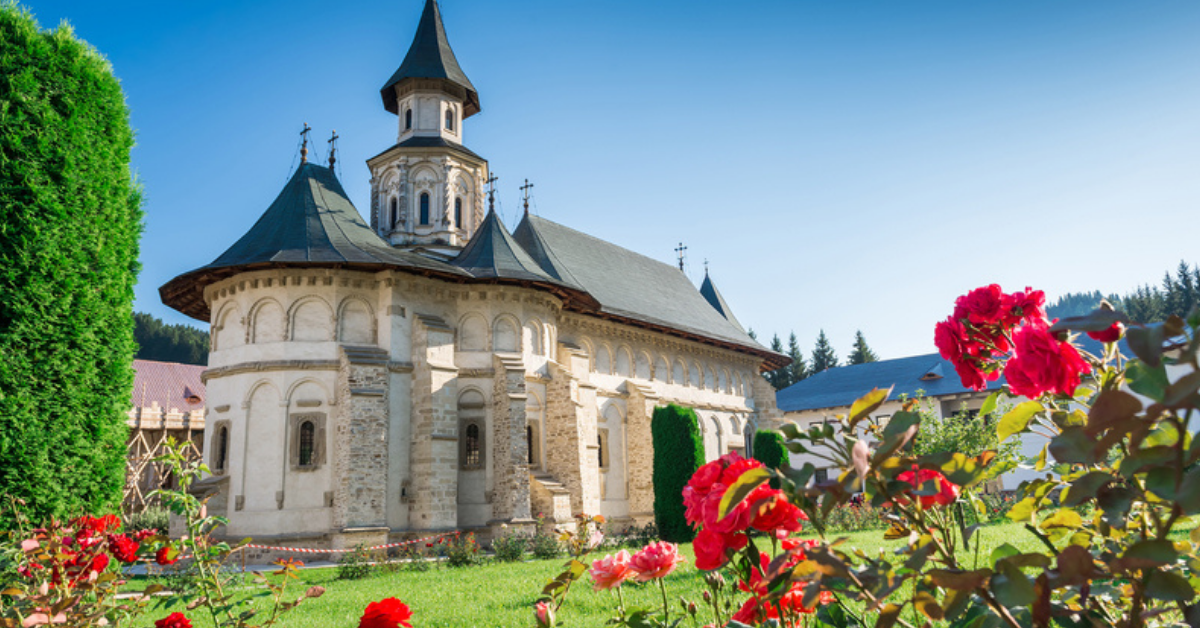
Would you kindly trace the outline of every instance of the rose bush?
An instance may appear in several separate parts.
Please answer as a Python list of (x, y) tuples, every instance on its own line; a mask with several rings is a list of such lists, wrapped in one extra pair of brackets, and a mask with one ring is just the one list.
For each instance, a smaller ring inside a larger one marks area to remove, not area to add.
[[(978, 389), (1004, 375), (1006, 385), (988, 398), (979, 414), (992, 414), (1005, 397), (1014, 403), (994, 424), (1000, 443), (1024, 433), (1048, 439), (1030, 465), (1043, 475), (1022, 483), (1007, 518), (1023, 523), (1040, 550), (1022, 551), (1007, 543), (983, 555), (972, 519), (987, 520), (988, 508), (973, 491), (1001, 471), (994, 451), (912, 453), (912, 441), (922, 426), (915, 402), (908, 401), (883, 424), (870, 416), (888, 399), (889, 390), (873, 390), (854, 403), (836, 426), (781, 425), (790, 452), (818, 457), (842, 469), (838, 477), (815, 483), (815, 466), (777, 470), (746, 469), (732, 484), (724, 480), (716, 514), (706, 514), (701, 501), (693, 513), (711, 532), (697, 538), (697, 563), (716, 564), (699, 556), (716, 556), (730, 533), (726, 521), (743, 521), (740, 508), (766, 503), (761, 492), (772, 479), (787, 500), (802, 510), (820, 534), (832, 510), (853, 502), (859, 490), (871, 506), (893, 505), (885, 538), (905, 541), (896, 553), (871, 556), (823, 539), (797, 552), (794, 548), (766, 562), (754, 559), (740, 586), (759, 597), (764, 580), (770, 594), (759, 609), (740, 613), (733, 620), (758, 625), (820, 604), (819, 620), (833, 626), (917, 627), (941, 621), (956, 628), (1200, 626), (1200, 533), (1183, 534), (1200, 518), (1200, 439), (1192, 438), (1200, 402), (1200, 313), (1154, 325), (1133, 324), (1105, 304), (1089, 315), (1050, 322), (1046, 317), (1042, 292), (1030, 289), (1009, 294), (992, 284), (957, 299), (952, 315), (935, 326), (934, 341), (942, 355), (953, 363), (965, 386)], [(724, 550), (730, 564), (744, 566), (755, 545)], [(1076, 347), (1073, 334), (1086, 333), (1104, 345), (1090, 354)], [(696, 480), (700, 488), (717, 485), (712, 470)]]

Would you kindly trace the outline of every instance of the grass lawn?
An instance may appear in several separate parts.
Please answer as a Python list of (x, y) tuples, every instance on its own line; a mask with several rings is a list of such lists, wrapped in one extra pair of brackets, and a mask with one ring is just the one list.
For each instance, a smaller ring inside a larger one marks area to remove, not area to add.
[[(355, 581), (336, 580), (336, 569), (313, 569), (300, 572), (301, 581), (288, 587), (298, 596), (310, 585), (320, 585), (328, 589), (322, 598), (308, 601), (286, 617), (284, 624), (290, 628), (318, 628), (355, 627), (367, 603), (389, 597), (398, 597), (412, 608), (414, 627), (450, 627), (527, 628), (533, 625), (532, 607), (545, 583), (562, 571), (563, 559), (514, 563), (493, 563), (482, 566), (454, 569), (444, 567), (424, 572), (401, 571), (377, 575)], [(603, 626), (615, 607), (615, 597), (609, 592), (592, 592), (588, 579), (573, 588), (560, 616), (568, 626)], [(677, 611), (679, 596), (699, 602), (704, 586), (700, 573), (695, 568), (691, 545), (680, 547), (689, 562), (665, 580), (673, 614)], [(1024, 551), (1035, 551), (1041, 544), (1018, 524), (1001, 524), (983, 528), (977, 533), (982, 540), (981, 563), (986, 561), (991, 548), (1007, 542)], [(625, 585), (625, 597), (628, 608), (662, 606), (658, 587), (630, 583)], [(884, 542), (881, 530), (846, 534), (849, 546), (860, 548), (869, 553), (898, 546), (900, 542)], [(198, 613), (191, 612), (197, 628), (206, 625)], [(166, 611), (149, 613), (150, 618), (165, 616)]]

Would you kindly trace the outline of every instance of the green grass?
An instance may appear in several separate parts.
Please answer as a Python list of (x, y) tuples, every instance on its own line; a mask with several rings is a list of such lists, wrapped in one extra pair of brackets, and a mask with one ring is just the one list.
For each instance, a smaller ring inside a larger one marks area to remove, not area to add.
[[(412, 608), (415, 627), (464, 627), (527, 628), (533, 625), (533, 606), (546, 582), (562, 571), (566, 558), (518, 563), (497, 563), (454, 569), (443, 567), (425, 572), (399, 571), (371, 576), (360, 581), (337, 581), (335, 569), (316, 569), (300, 571), (300, 580), (289, 585), (288, 597), (300, 596), (311, 584), (327, 588), (324, 597), (308, 601), (287, 615), (283, 623), (290, 628), (356, 627), (366, 604), (388, 597), (398, 597)], [(586, 576), (572, 590), (560, 616), (571, 626), (602, 626), (613, 614), (617, 599), (609, 592), (593, 592)], [(695, 565), (691, 545), (680, 548), (688, 562), (665, 580), (672, 613), (677, 613), (679, 596), (699, 602), (705, 584)], [(1039, 551), (1040, 542), (1016, 523), (984, 527), (976, 533), (981, 540), (980, 564), (986, 563), (990, 548), (1009, 542), (1022, 551)], [(902, 541), (882, 541), (882, 531), (846, 533), (846, 546), (858, 548), (869, 554), (896, 549)], [(624, 589), (627, 606), (661, 608), (661, 595), (655, 586), (628, 583)], [(209, 625), (196, 611), (188, 613), (198, 628)], [(167, 611), (151, 612), (146, 627)], [(964, 562), (971, 568), (974, 557), (966, 557)], [(587, 557), (589, 562), (603, 553)], [(258, 606), (265, 610), (267, 605), (260, 601)]]

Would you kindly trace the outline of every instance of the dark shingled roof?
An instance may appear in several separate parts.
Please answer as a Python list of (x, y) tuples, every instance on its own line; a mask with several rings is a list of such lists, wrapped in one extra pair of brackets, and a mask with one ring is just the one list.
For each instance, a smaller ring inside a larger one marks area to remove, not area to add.
[(203, 297), (203, 286), (240, 272), (271, 267), (336, 267), (369, 270), (400, 269), (455, 278), (470, 279), (470, 274), (459, 268), (412, 253), (394, 249), (367, 226), (330, 169), (305, 162), (295, 173), (272, 204), (247, 233), (212, 263), (175, 278), (159, 289), (164, 303), (191, 316), (207, 321), (209, 311)]
[(527, 215), (514, 232), (514, 240), (532, 254), (546, 273), (566, 283), (580, 286), (599, 302), (601, 313), (751, 349), (765, 357), (772, 363), (787, 364), (787, 358), (769, 351), (721, 315), (708, 304), (683, 273), (674, 267), (537, 216)]
[(699, 292), (705, 299), (711, 305), (725, 318), (732, 324), (740, 330), (744, 330), (733, 314), (731, 310), (715, 286), (706, 270), (705, 277)]
[(480, 111), (479, 98), (476, 90), (459, 65), (446, 35), (436, 0), (427, 0), (415, 35), (409, 50), (401, 65), (382, 88), (381, 93), (385, 108), (391, 113), (399, 114), (395, 86), (405, 79), (443, 79), (466, 90), (467, 96), (464, 105), (464, 119)]
[(481, 161), (487, 161), (480, 156), (461, 144), (446, 140), (439, 136), (413, 136), (406, 140), (392, 146), (371, 158), (368, 162), (396, 148), (446, 148), (460, 152)]
[(510, 235), (494, 210), (489, 210), (488, 214), (466, 246), (454, 260), (449, 263), (467, 271), (477, 278), (512, 279), (541, 282), (560, 283), (544, 272), (539, 265)]
[[(953, 364), (935, 353), (909, 357), (833, 368), (813, 375), (777, 393), (777, 406), (781, 411), (790, 412), (850, 406), (853, 402), (874, 388), (894, 387), (889, 398), (895, 399), (904, 393), (912, 397), (920, 389), (928, 396), (939, 396), (973, 391), (963, 386)], [(998, 381), (987, 383), (989, 391), (998, 389), (1005, 383), (1002, 376)]]

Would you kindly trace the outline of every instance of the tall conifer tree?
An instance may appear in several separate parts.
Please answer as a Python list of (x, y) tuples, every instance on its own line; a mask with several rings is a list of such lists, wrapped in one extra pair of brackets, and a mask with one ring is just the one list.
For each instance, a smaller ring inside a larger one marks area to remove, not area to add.
[(812, 353), (810, 373), (815, 374), (838, 366), (838, 360), (833, 348), (822, 328), (819, 334), (816, 344)]
[(855, 341), (848, 359), (848, 364), (854, 365), (878, 361), (878, 356), (869, 347), (861, 330), (857, 330), (855, 337)]
[(788, 350), (787, 354), (793, 360), (792, 364), (787, 367), (788, 375), (788, 385), (794, 384), (804, 379), (808, 376), (807, 367), (803, 353), (799, 346), (796, 334), (792, 332), (789, 337)]
[[(11, 3), (0, 2), (0, 493), (25, 500), (24, 510), (36, 522), (88, 512), (99, 514), (116, 509), (121, 499), (125, 467), (126, 413), (131, 405), (133, 338), (132, 302), (141, 227), (140, 195), (129, 168), (133, 138), (124, 96), (108, 62), (66, 26), (43, 32), (31, 15)], [(0, 519), (0, 529), (13, 524)]]

